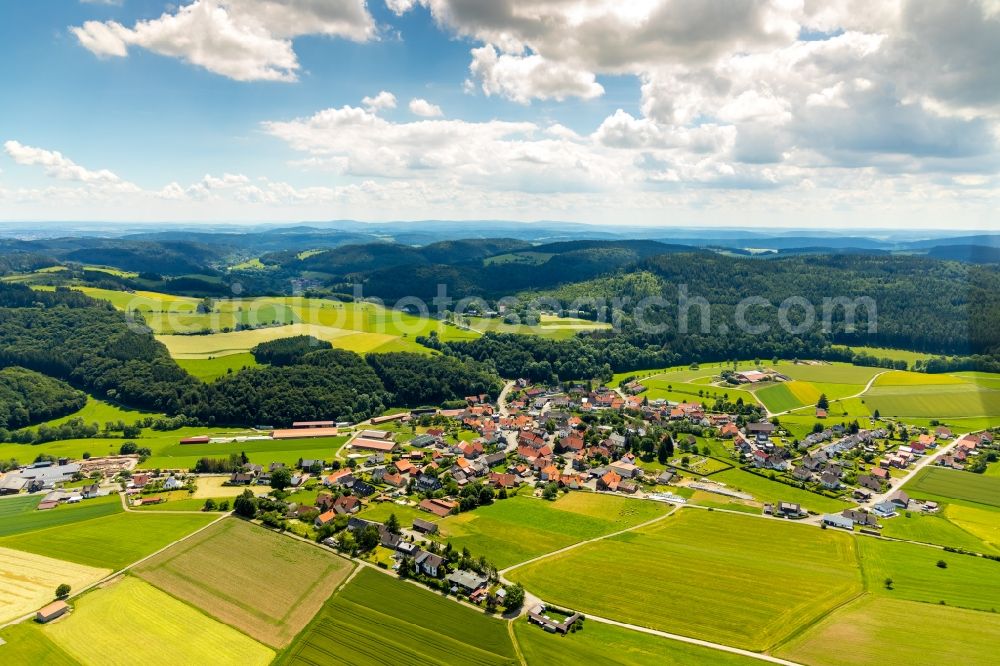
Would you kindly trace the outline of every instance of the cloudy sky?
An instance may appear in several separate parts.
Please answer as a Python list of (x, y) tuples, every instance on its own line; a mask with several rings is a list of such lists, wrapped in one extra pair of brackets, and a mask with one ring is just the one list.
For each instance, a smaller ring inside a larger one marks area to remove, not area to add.
[(738, 226), (1000, 228), (1000, 0), (181, 0), (47, 0), (0, 5), (0, 90), (0, 218), (7, 220), (243, 221), (465, 219), (569, 220), (595, 223)]

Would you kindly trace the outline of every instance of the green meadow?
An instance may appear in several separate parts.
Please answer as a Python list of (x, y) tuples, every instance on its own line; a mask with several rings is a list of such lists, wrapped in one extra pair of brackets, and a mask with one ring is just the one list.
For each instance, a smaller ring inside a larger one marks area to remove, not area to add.
[(37, 512), (36, 508), (43, 496), (36, 494), (0, 499), (0, 537), (3, 537), (56, 527), (111, 515), (123, 511), (118, 494), (86, 500), (76, 504), (62, 504), (52, 509)]
[(867, 595), (865, 597), (838, 610), (775, 651), (776, 656), (811, 666), (868, 666), (875, 663), (884, 666), (936, 666), (942, 664), (959, 664), (971, 666), (990, 666), (996, 663), (996, 646), (1000, 640), (1000, 615)]
[(458, 549), (466, 547), (476, 556), (483, 555), (501, 569), (591, 538), (607, 534), (652, 520), (667, 513), (669, 506), (660, 503), (578, 492), (565, 495), (555, 502), (520, 496), (495, 501), (492, 505), (444, 518), (438, 523), (441, 536)]
[(583, 545), (514, 570), (506, 574), (545, 601), (606, 618), (754, 650), (764, 650), (862, 592), (862, 582), (857, 567), (855, 538), (843, 533), (736, 514), (686, 508), (656, 524)]
[(931, 467), (920, 471), (905, 487), (906, 491), (915, 498), (967, 503), (989, 507), (1000, 507), (1000, 477), (972, 473), (936, 467)]
[(402, 582), (389, 575), (363, 567), (355, 577), (329, 600), (287, 650), (280, 654), (275, 663), (309, 666), (326, 663), (347, 663), (356, 666), (375, 666), (386, 663), (389, 654), (393, 664), (419, 666), (425, 664), (462, 664), (487, 666), (516, 663), (515, 651), (505, 623), (455, 603), (424, 588)]
[(15, 549), (95, 567), (118, 570), (154, 552), (176, 540), (211, 522), (217, 516), (200, 514), (153, 514), (119, 513), (114, 515), (96, 518), (0, 538), (0, 546)]

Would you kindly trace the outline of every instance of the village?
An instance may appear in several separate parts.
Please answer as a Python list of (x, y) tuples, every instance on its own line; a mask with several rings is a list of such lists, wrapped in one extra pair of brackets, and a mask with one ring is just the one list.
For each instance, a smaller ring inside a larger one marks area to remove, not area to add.
[[(733, 405), (734, 411), (715, 411), (706, 403), (646, 399), (642, 385), (634, 380), (617, 389), (575, 383), (552, 387), (521, 380), (508, 383), (499, 397), (468, 395), (462, 408), (398, 411), (356, 425), (329, 421), (298, 422), (285, 429), (259, 428), (256, 435), (227, 440), (201, 435), (182, 438), (179, 443), (190, 448), (227, 441), (234, 445), (253, 440), (306, 440), (348, 434), (346, 442), (324, 459), (302, 458), (296, 464), (253, 462), (233, 452), (234, 469), (225, 476), (186, 469), (137, 470), (138, 455), (38, 462), (0, 477), (0, 493), (45, 492), (39, 512), (119, 492), (132, 510), (191, 506), (197, 488), (210, 484), (225, 500), (206, 499), (202, 511), (229, 511), (324, 545), (487, 609), (520, 609), (525, 591), (503, 579), (489, 553), (451, 547), (448, 518), (519, 495), (547, 502), (571, 492), (605, 494), (682, 506), (695, 497), (718, 497), (721, 510), (746, 511), (755, 507), (761, 517), (878, 535), (886, 521), (911, 512), (935, 513), (939, 506), (898, 489), (922, 467), (933, 465), (959, 469), (985, 451), (996, 451), (992, 431), (957, 437), (947, 426), (919, 429), (896, 423), (825, 423), (827, 415), (817, 410), (816, 428), (800, 441), (783, 429), (778, 418), (766, 419), (755, 406)], [(548, 631), (566, 633), (583, 620), (569, 610), (560, 615), (533, 601), (527, 617)], [(763, 480), (778, 496), (761, 501), (752, 491), (712, 479), (717, 473), (739, 468)], [(816, 512), (801, 492), (826, 500), (836, 499), (851, 503), (837, 513)], [(759, 381), (760, 373), (744, 372), (735, 379), (741, 382)], [(780, 498), (782, 488), (795, 489), (796, 500)]]

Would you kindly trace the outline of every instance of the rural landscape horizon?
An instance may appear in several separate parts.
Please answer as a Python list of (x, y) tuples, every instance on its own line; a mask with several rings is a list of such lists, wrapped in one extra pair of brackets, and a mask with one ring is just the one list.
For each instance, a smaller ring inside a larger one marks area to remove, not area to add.
[(0, 665), (107, 666), (168, 661), (179, 666), (556, 666), (587, 663), (633, 666), (995, 666), (1000, 634), (1000, 3), (988, 0), (51, 0), (0, 7), (3, 103), (0, 107)]

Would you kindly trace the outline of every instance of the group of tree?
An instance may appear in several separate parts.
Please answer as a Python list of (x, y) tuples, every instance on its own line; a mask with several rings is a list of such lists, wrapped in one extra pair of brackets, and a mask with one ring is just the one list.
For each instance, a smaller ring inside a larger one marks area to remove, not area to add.
[[(293, 421), (314, 419), (361, 420), (383, 411), (386, 407), (437, 404), (476, 393), (498, 394), (502, 382), (491, 366), (441, 355), (433, 356), (411, 353), (371, 354), (365, 357), (341, 349), (314, 349), (310, 343), (271, 351), (284, 365), (248, 369), (225, 376), (209, 385), (198, 381), (179, 367), (151, 332), (108, 304), (67, 289), (36, 293), (23, 285), (0, 284), (0, 365), (17, 365), (62, 380), (79, 389), (133, 406), (169, 414), (161, 425), (165, 429), (194, 422), (210, 425), (286, 425)], [(25, 418), (11, 400), (15, 421)]]

